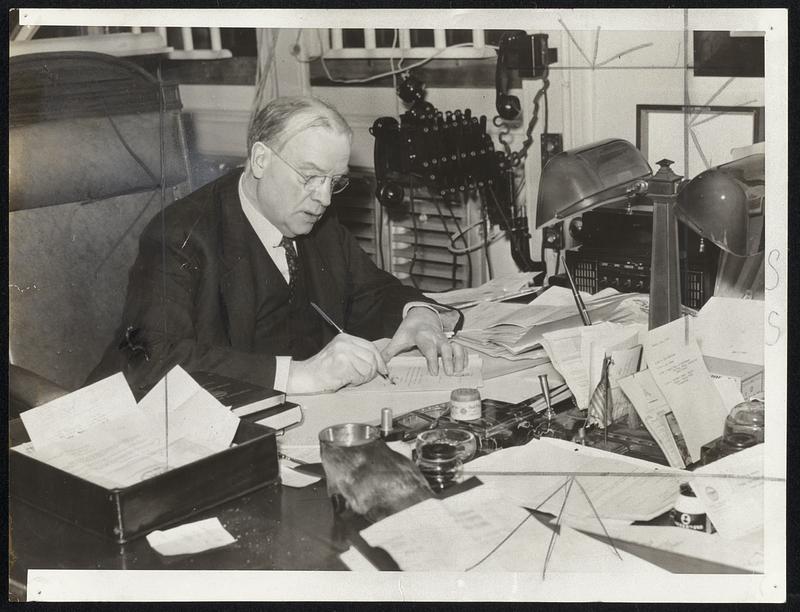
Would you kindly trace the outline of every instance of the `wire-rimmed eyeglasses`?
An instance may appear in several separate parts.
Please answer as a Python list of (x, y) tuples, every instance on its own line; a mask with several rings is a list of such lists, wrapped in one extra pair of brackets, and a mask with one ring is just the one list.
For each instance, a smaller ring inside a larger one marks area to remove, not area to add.
[(341, 192), (349, 185), (350, 179), (348, 175), (315, 175), (309, 176), (305, 175), (268, 145), (263, 144), (272, 151), (275, 156), (291, 169), (302, 179), (304, 188), (310, 192), (315, 192), (324, 186), (326, 180), (330, 178), (331, 191), (333, 194)]

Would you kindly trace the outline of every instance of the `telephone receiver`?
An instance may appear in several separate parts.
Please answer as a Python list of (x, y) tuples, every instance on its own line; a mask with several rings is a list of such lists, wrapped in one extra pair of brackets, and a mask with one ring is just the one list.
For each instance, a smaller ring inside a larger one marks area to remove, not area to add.
[(374, 150), (374, 166), (377, 185), (375, 195), (381, 204), (388, 207), (396, 207), (402, 204), (404, 196), (403, 186), (391, 178), (391, 169), (401, 167), (401, 159), (399, 159), (401, 148), (399, 122), (393, 117), (378, 117), (369, 131), (375, 137)]
[(521, 111), (521, 104), (519, 98), (508, 93), (510, 88), (512, 77), (516, 75), (520, 78), (542, 78), (546, 76), (549, 64), (557, 61), (557, 50), (548, 48), (548, 34), (538, 34), (528, 35), (524, 30), (512, 30), (504, 33), (500, 39), (497, 52), (498, 56), (496, 68), (496, 108), (498, 115), (503, 119), (509, 121), (519, 118)]

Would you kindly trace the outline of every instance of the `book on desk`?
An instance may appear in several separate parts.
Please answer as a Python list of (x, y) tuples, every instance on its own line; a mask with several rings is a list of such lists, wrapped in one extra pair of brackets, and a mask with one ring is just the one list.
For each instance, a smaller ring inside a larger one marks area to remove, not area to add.
[(286, 393), (270, 388), (211, 372), (195, 372), (191, 375), (197, 383), (224, 405), (230, 407), (232, 413), (242, 419), (280, 431), (301, 422), (303, 418), (302, 409), (298, 404), (286, 401)]

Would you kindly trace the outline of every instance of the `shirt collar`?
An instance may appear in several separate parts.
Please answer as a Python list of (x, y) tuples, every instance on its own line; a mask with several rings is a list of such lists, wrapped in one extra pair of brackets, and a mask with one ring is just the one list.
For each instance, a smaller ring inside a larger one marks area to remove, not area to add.
[(283, 237), (282, 233), (265, 217), (261, 213), (247, 196), (243, 188), (244, 172), (239, 179), (238, 188), (238, 192), (242, 210), (262, 243), (266, 247), (276, 248), (280, 246), (280, 243)]

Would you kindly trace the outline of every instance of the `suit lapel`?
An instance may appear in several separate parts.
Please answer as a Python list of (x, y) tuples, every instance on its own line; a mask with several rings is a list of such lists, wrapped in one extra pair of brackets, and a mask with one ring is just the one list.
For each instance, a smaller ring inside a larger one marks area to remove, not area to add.
[(251, 233), (255, 239), (255, 233), (242, 211), (238, 193), (238, 185), (241, 172), (230, 174), (231, 180), (221, 183), (217, 196), (217, 204), (220, 210), (221, 228), (220, 256), (222, 264), (221, 291), (227, 317), (229, 335), (232, 347), (242, 350), (252, 349), (255, 329), (256, 304), (253, 283), (253, 272), (248, 245), (251, 240)]

